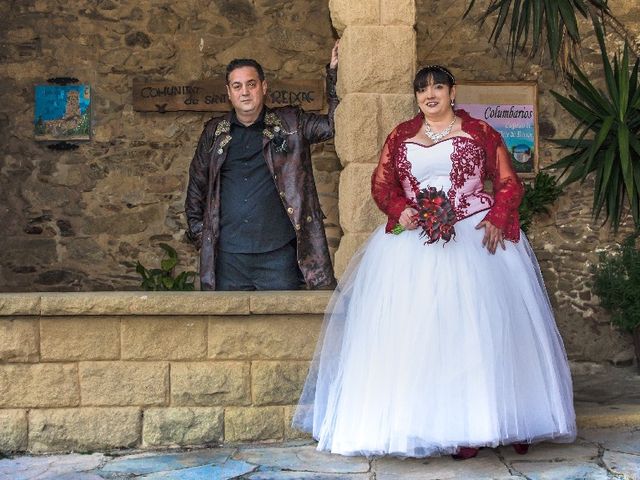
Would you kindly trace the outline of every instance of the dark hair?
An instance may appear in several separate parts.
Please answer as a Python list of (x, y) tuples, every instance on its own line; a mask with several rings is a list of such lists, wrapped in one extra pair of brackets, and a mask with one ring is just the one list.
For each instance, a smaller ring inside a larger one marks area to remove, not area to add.
[(227, 65), (226, 70), (226, 82), (228, 85), (230, 74), (233, 70), (244, 67), (250, 67), (255, 68), (258, 74), (260, 81), (264, 81), (265, 77), (263, 69), (261, 65), (256, 61), (252, 59), (246, 59), (234, 59)]
[(445, 84), (450, 88), (455, 85), (455, 78), (451, 72), (443, 66), (437, 65), (427, 65), (419, 70), (416, 74), (413, 84), (414, 92), (415, 93), (424, 88), (430, 83)]

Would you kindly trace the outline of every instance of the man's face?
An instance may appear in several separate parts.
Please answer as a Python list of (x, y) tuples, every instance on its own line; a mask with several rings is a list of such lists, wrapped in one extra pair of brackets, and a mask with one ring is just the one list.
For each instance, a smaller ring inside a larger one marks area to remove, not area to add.
[(227, 86), (228, 95), (236, 114), (246, 116), (259, 115), (264, 105), (264, 97), (267, 91), (267, 81), (261, 81), (255, 68), (246, 66), (234, 69), (229, 75), (229, 80)]

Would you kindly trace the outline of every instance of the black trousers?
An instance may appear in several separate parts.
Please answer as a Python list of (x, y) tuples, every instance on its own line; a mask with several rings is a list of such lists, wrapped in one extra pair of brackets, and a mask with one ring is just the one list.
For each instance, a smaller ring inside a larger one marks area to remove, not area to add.
[(217, 251), (215, 274), (217, 291), (230, 291), (239, 290), (243, 291), (264, 290), (298, 290), (305, 283), (298, 266), (295, 240), (280, 248), (273, 251), (261, 253), (234, 253), (221, 251)]

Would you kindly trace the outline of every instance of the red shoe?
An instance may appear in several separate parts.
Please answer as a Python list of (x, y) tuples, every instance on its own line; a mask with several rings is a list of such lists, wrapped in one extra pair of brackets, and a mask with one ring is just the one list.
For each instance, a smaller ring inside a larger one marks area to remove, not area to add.
[(451, 455), (454, 460), (464, 460), (469, 459), (475, 457), (478, 453), (479, 449), (470, 447), (460, 447), (457, 453)]
[(529, 444), (523, 443), (513, 443), (512, 446), (514, 450), (517, 454), (523, 455), (527, 453), (529, 448)]

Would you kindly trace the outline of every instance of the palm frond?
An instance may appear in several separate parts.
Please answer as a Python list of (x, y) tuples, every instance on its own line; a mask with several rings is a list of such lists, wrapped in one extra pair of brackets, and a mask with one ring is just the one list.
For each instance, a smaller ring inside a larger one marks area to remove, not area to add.
[[(496, 17), (488, 39), (496, 45), (503, 33), (508, 30), (507, 56), (514, 62), (517, 55), (523, 53), (533, 57), (540, 53), (546, 45), (553, 66), (563, 72), (569, 71), (570, 52), (580, 43), (581, 39), (578, 23), (578, 16), (591, 19), (594, 25), (601, 24), (603, 16), (611, 14), (607, 2), (602, 0), (491, 0), (479, 19), (481, 25), (490, 18)], [(462, 17), (468, 17), (475, 5), (477, 0), (471, 0)], [(594, 15), (593, 11), (600, 15)]]
[(577, 65), (573, 63), (574, 74), (569, 75), (575, 95), (564, 96), (556, 92), (551, 92), (564, 109), (578, 120), (579, 124), (571, 138), (554, 140), (562, 148), (569, 148), (573, 151), (547, 168), (563, 170), (561, 177), (564, 185), (579, 181), (583, 183), (587, 176), (595, 172), (595, 182), (592, 209), (595, 220), (604, 214), (604, 221), (610, 220), (613, 231), (617, 231), (625, 215), (630, 212), (636, 228), (640, 228), (640, 91), (638, 71), (640, 59), (631, 68), (628, 49), (626, 45), (621, 54), (615, 54), (611, 61), (607, 53), (602, 30), (597, 26), (596, 33), (601, 48), (606, 90), (600, 92), (580, 70)]

